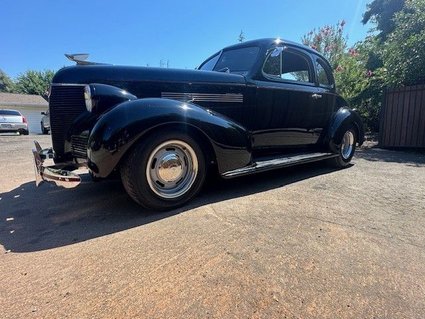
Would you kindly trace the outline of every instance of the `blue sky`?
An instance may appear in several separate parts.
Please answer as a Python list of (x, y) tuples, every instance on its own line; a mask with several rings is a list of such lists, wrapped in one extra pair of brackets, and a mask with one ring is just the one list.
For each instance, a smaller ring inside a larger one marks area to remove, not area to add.
[(268, 37), (279, 37), (300, 43), (301, 36), (316, 27), (335, 23), (343, 18), (347, 23), (346, 28), (350, 45), (364, 38), (369, 28), (361, 24), (362, 15), (369, 0), (304, 0), (292, 1), (288, 0), (238, 1), (225, 0), (203, 1), (158, 1), (60, 0), (1, 0), (0, 11), (0, 29), (2, 33), (0, 40), (0, 68), (13, 78), (29, 69), (41, 70), (48, 69), (56, 70), (72, 63), (65, 59), (64, 53), (90, 53), (90, 60), (115, 64), (159, 66), (160, 60), (169, 60), (170, 67), (183, 68), (194, 68), (206, 58), (223, 47), (236, 43), (239, 33), (243, 30), (247, 40)]

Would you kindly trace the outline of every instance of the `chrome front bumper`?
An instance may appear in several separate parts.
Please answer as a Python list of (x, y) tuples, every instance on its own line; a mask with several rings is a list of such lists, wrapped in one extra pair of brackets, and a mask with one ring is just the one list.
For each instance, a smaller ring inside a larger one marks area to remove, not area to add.
[(80, 176), (70, 171), (62, 169), (63, 165), (44, 166), (43, 164), (46, 159), (52, 159), (54, 154), (52, 148), (46, 149), (42, 149), (40, 145), (37, 141), (34, 141), (35, 149), (32, 150), (34, 158), (35, 170), (35, 176), (36, 186), (38, 186), (44, 181), (53, 183), (57, 185), (66, 188), (73, 188), (77, 186), (82, 182)]

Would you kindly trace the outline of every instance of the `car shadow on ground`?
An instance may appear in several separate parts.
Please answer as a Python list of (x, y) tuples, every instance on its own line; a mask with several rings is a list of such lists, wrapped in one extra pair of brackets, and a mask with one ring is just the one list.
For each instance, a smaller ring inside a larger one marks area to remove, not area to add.
[(150, 223), (208, 204), (261, 192), (285, 186), (299, 181), (336, 171), (320, 162), (303, 165), (296, 168), (288, 168), (266, 173), (229, 180), (223, 180), (219, 178), (210, 178), (200, 195), (184, 207), (166, 213), (155, 213), (144, 210), (132, 201), (125, 192), (120, 180), (107, 180), (96, 183), (92, 182), (88, 174), (84, 174), (82, 183), (79, 187), (72, 189), (64, 189), (45, 183), (36, 189), (34, 182), (25, 183), (9, 192), (0, 195), (0, 243), (7, 251), (18, 252), (24, 252), (37, 251), (64, 246), (113, 233)]
[(361, 149), (357, 151), (355, 156), (368, 161), (379, 162), (379, 161), (405, 164), (408, 166), (421, 167), (425, 166), (425, 150), (402, 150), (404, 151), (397, 150), (393, 150), (383, 149), (376, 147), (372, 147), (374, 148)]

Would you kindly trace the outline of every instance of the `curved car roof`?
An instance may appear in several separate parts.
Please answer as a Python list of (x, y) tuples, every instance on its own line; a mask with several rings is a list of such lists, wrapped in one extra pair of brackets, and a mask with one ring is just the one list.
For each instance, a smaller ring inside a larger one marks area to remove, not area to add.
[(278, 38), (262, 38), (264, 39), (260, 39), (252, 40), (244, 42), (229, 46), (224, 48), (223, 51), (228, 50), (239, 48), (252, 46), (269, 47), (277, 41), (281, 41), (278, 43), (285, 44), (305, 50), (315, 54), (321, 57), (327, 61), (327, 60), (321, 53), (317, 51), (312, 48), (302, 44), (287, 40)]

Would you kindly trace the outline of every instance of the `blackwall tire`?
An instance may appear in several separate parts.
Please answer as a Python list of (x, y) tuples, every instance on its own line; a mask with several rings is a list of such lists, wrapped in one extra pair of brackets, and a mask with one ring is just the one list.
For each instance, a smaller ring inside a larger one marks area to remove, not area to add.
[(191, 137), (177, 131), (169, 131), (156, 135), (151, 135), (133, 148), (130, 153), (121, 166), (121, 178), (125, 189), (132, 199), (145, 208), (157, 211), (161, 211), (173, 209), (183, 205), (197, 194), (201, 188), (205, 180), (206, 170), (205, 157), (197, 141)]
[(29, 131), (27, 130), (22, 129), (24, 130), (19, 130), (19, 135), (29, 135)]
[(43, 125), (42, 123), (41, 126), (41, 131), (43, 135), (49, 134), (48, 133), (48, 129), (46, 129)]
[(338, 147), (338, 156), (330, 160), (331, 165), (337, 168), (343, 168), (347, 167), (350, 163), (354, 154), (356, 149), (357, 137), (357, 133), (355, 128), (352, 126), (345, 131), (341, 143)]

